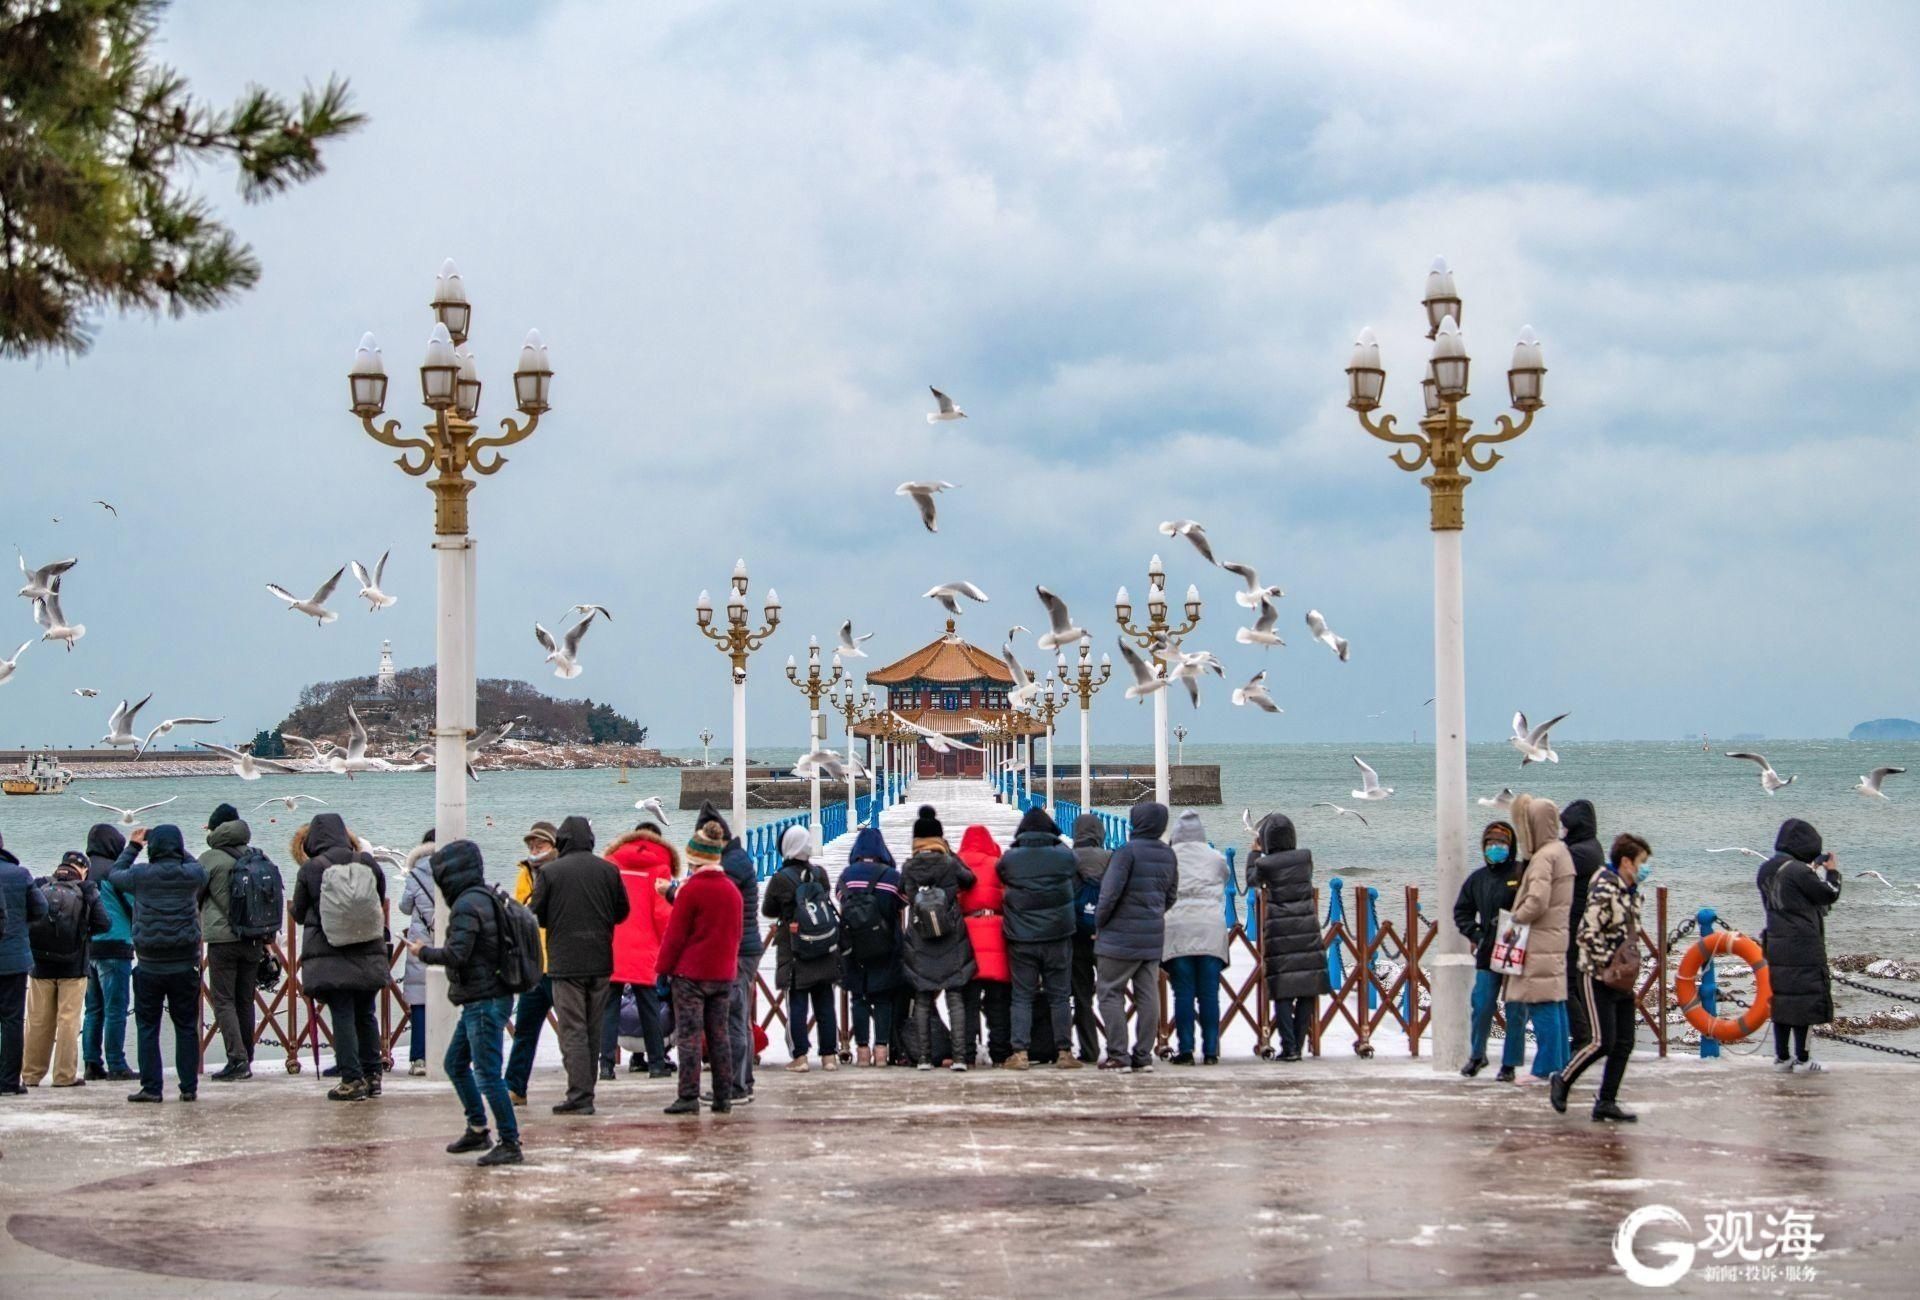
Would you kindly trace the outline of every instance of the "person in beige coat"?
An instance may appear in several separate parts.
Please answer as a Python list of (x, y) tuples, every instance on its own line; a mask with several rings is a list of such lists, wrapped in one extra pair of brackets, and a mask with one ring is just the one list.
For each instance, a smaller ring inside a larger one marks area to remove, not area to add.
[(1575, 870), (1571, 855), (1559, 836), (1558, 810), (1550, 800), (1520, 794), (1511, 809), (1522, 853), (1528, 855), (1513, 907), (1514, 921), (1531, 926), (1523, 974), (1506, 976), (1504, 992), (1508, 1033), (1500, 1078), (1509, 1080), (1524, 1048), (1524, 1025), (1531, 1020), (1537, 1042), (1532, 1074), (1541, 1080), (1566, 1067), (1570, 1057), (1570, 1033), (1566, 1007), (1567, 983), (1566, 954), (1569, 946)]

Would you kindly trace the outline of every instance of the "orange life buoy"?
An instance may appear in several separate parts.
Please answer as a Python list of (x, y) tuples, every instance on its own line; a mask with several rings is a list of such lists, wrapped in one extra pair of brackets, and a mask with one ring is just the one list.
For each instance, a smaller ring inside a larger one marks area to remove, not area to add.
[[(1687, 1021), (1704, 1036), (1724, 1043), (1744, 1039), (1766, 1024), (1770, 1016), (1771, 984), (1767, 961), (1759, 944), (1753, 939), (1734, 931), (1718, 930), (1696, 942), (1683, 956), (1676, 978), (1674, 994)], [(1698, 991), (1698, 974), (1709, 958), (1721, 955), (1733, 955), (1747, 962), (1754, 972), (1755, 1000), (1737, 1019), (1709, 1013), (1702, 1004)]]

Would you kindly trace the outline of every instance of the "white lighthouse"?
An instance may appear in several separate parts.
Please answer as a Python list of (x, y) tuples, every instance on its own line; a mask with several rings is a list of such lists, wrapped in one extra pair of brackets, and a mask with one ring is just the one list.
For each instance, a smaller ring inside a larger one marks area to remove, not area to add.
[(381, 649), (378, 672), (375, 687), (376, 695), (390, 695), (395, 691), (397, 683), (390, 640), (383, 640)]

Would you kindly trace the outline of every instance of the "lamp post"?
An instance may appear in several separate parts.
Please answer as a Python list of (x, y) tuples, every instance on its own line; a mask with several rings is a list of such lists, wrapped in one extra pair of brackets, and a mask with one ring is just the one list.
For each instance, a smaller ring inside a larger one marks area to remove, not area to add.
[(1063, 653), (1056, 656), (1056, 671), (1048, 679), (1032, 707), (1034, 714), (1045, 726), (1045, 770), (1046, 809), (1050, 817), (1055, 816), (1055, 793), (1053, 744), (1056, 717), (1068, 707), (1067, 665)]
[[(1484, 475), (1503, 457), (1494, 447), (1524, 435), (1541, 405), (1545, 369), (1540, 345), (1530, 326), (1522, 328), (1507, 375), (1511, 405), (1522, 416), (1517, 424), (1505, 413), (1496, 418), (1497, 432), (1469, 436), (1471, 421), (1460, 415), (1459, 404), (1467, 396), (1470, 360), (1459, 329), (1461, 301), (1446, 261), (1436, 258), (1428, 276), (1423, 304), (1433, 345), (1422, 387), (1425, 413), (1416, 435), (1395, 430), (1393, 415), (1370, 418), (1381, 402), (1385, 375), (1373, 330), (1362, 330), (1347, 369), (1350, 405), (1368, 434), (1399, 447), (1389, 458), (1409, 473), (1432, 467), (1421, 482), (1429, 490), (1435, 573), (1436, 859), (1439, 898), (1455, 898), (1466, 875), (1468, 858), (1461, 534), (1464, 527), (1463, 494), (1470, 481), (1462, 466)], [(1473, 961), (1466, 939), (1444, 924), (1438, 934), (1439, 955), (1430, 964), (1435, 1069), (1451, 1072), (1465, 1062)]]
[(1184, 741), (1189, 733), (1188, 728), (1182, 724), (1177, 726), (1172, 730), (1176, 741), (1177, 751), (1176, 764), (1184, 767)]
[[(799, 675), (794, 656), (789, 656), (786, 667), (786, 675), (808, 700), (810, 708), (809, 727), (809, 746), (813, 751), (824, 747), (826, 735), (823, 715), (820, 710), (820, 700), (845, 674), (838, 654), (833, 657), (830, 676), (823, 676), (820, 661), (820, 649), (817, 638), (810, 638), (808, 649), (808, 669), (804, 679)], [(821, 790), (819, 768), (814, 766), (810, 782), (810, 805), (811, 825), (816, 838), (816, 847), (824, 846), (825, 839), (821, 818)]]
[(846, 779), (847, 827), (850, 832), (856, 827), (857, 780), (853, 773), (854, 726), (875, 716), (875, 700), (869, 689), (856, 687), (854, 679), (849, 676), (828, 695), (828, 704), (844, 718), (847, 764)]
[(703, 728), (698, 737), (703, 747), (703, 767), (711, 767), (710, 752), (710, 746), (714, 733), (709, 729)]
[(1112, 672), (1109, 658), (1103, 653), (1097, 677), (1091, 661), (1091, 639), (1089, 635), (1080, 639), (1076, 674), (1069, 678), (1063, 670), (1061, 675), (1071, 692), (1078, 697), (1080, 704), (1080, 804), (1084, 812), (1091, 809), (1089, 718), (1092, 698), (1109, 679)]
[[(1184, 606), (1186, 621), (1177, 626), (1169, 624), (1164, 570), (1160, 557), (1155, 554), (1149, 564), (1148, 622), (1142, 628), (1131, 625), (1132, 605), (1125, 586), (1118, 590), (1115, 606), (1116, 620), (1123, 634), (1149, 653), (1164, 680), (1168, 656), (1177, 650), (1182, 639), (1196, 628), (1202, 616), (1203, 605), (1196, 586), (1189, 586)], [(1167, 690), (1163, 688), (1153, 693), (1155, 768), (1155, 799), (1164, 806), (1170, 806), (1170, 777), (1167, 748)]]
[[(513, 375), (515, 405), (526, 420), (501, 419), (501, 434), (476, 437), (481, 384), (473, 354), (466, 344), (472, 311), (459, 272), (450, 259), (442, 265), (431, 304), (436, 319), (420, 371), (422, 399), (430, 417), (422, 436), (403, 436), (398, 419), (375, 423), (385, 410), (388, 380), (380, 350), (371, 332), (362, 336), (350, 373), (350, 409), (371, 438), (402, 453), (394, 463), (415, 478), (437, 471), (427, 485), (435, 498), (434, 547), (437, 562), (435, 780), (435, 837), (439, 844), (467, 837), (466, 744), (475, 735), (475, 550), (468, 529), (467, 498), (477, 481), (466, 474), (494, 475), (507, 460), (497, 451), (529, 438), (549, 404), (552, 369), (538, 331), (528, 332)], [(427, 967), (429, 1067), (437, 1073), (456, 1025), (445, 966)], [(447, 908), (435, 909), (435, 943), (445, 943)]]
[(738, 560), (731, 576), (726, 628), (715, 628), (713, 607), (707, 590), (701, 592), (696, 604), (696, 620), (700, 631), (731, 661), (733, 721), (732, 828), (736, 835), (746, 835), (747, 788), (746, 729), (746, 666), (749, 655), (761, 647), (780, 624), (781, 606), (776, 589), (769, 588), (763, 611), (766, 622), (757, 631), (749, 628), (746, 600), (750, 581), (744, 559)]

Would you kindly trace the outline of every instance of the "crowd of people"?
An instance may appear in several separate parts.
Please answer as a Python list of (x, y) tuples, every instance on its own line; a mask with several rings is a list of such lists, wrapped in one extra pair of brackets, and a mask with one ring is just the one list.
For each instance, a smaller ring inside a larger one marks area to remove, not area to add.
[[(840, 1068), (836, 989), (848, 993), (853, 1066), (964, 1070), (994, 1067), (1152, 1071), (1165, 970), (1179, 1066), (1219, 1063), (1220, 977), (1228, 962), (1229, 860), (1211, 846), (1199, 814), (1144, 801), (1131, 809), (1128, 840), (1110, 852), (1100, 819), (1083, 814), (1066, 835), (1041, 807), (1026, 811), (1006, 847), (984, 826), (966, 827), (955, 850), (933, 806), (918, 809), (905, 862), (897, 862), (878, 828), (862, 828), (837, 880), (813, 862), (809, 828), (789, 828), (765, 888), (738, 837), (708, 804), (683, 846), (646, 821), (599, 853), (585, 817), (533, 824), (510, 892), (490, 887), (479, 846), (425, 837), (398, 871), (411, 1073), (426, 1073), (427, 969), (443, 966), (458, 1019), (443, 1064), (464, 1108), (465, 1130), (447, 1149), (495, 1165), (521, 1161), (519, 1118), (548, 1014), (555, 1018), (566, 1091), (554, 1114), (593, 1115), (597, 1085), (617, 1077), (623, 1037), (637, 1042), (628, 1071), (678, 1081), (668, 1114), (726, 1113), (753, 1100), (759, 1029), (751, 1014), (765, 919), (771, 923), (792, 1073)], [(174, 824), (121, 833), (104, 823), (39, 879), (0, 846), (0, 1096), (102, 1080), (138, 1081), (130, 1103), (163, 1101), (161, 1024), (172, 1022), (178, 1099), (194, 1101), (202, 1075), (199, 1033), (202, 973), (225, 1060), (212, 1082), (251, 1078), (257, 986), (280, 978), (270, 941), (286, 914), (300, 927), (300, 992), (326, 1008), (335, 1058), (327, 1099), (352, 1103), (381, 1096), (386, 1051), (374, 1010), (392, 975), (387, 873), (335, 812), (319, 812), (291, 838), (292, 888), (230, 803), (212, 810), (197, 857)], [(1639, 886), (1653, 853), (1645, 838), (1623, 833), (1603, 853), (1591, 802), (1553, 803), (1523, 794), (1481, 836), (1482, 863), (1459, 891), (1453, 922), (1476, 950), (1467, 1078), (1484, 1071), (1496, 1006), (1507, 1025), (1498, 1079), (1513, 1081), (1534, 1035), (1533, 1071), (1559, 1112), (1588, 1066), (1604, 1062), (1592, 1117), (1630, 1123), (1618, 1097), (1635, 1036), (1640, 944)], [(1758, 876), (1773, 989), (1777, 1070), (1815, 1070), (1806, 1031), (1833, 1018), (1822, 918), (1841, 892), (1838, 865), (1810, 824), (1788, 820)], [(1312, 1042), (1317, 1000), (1332, 993), (1315, 897), (1313, 860), (1288, 817), (1274, 812), (1256, 825), (1243, 883), (1261, 891), (1260, 956), (1282, 1062), (1300, 1061)], [(138, 1071), (128, 1069), (124, 1038), (131, 1003)]]

